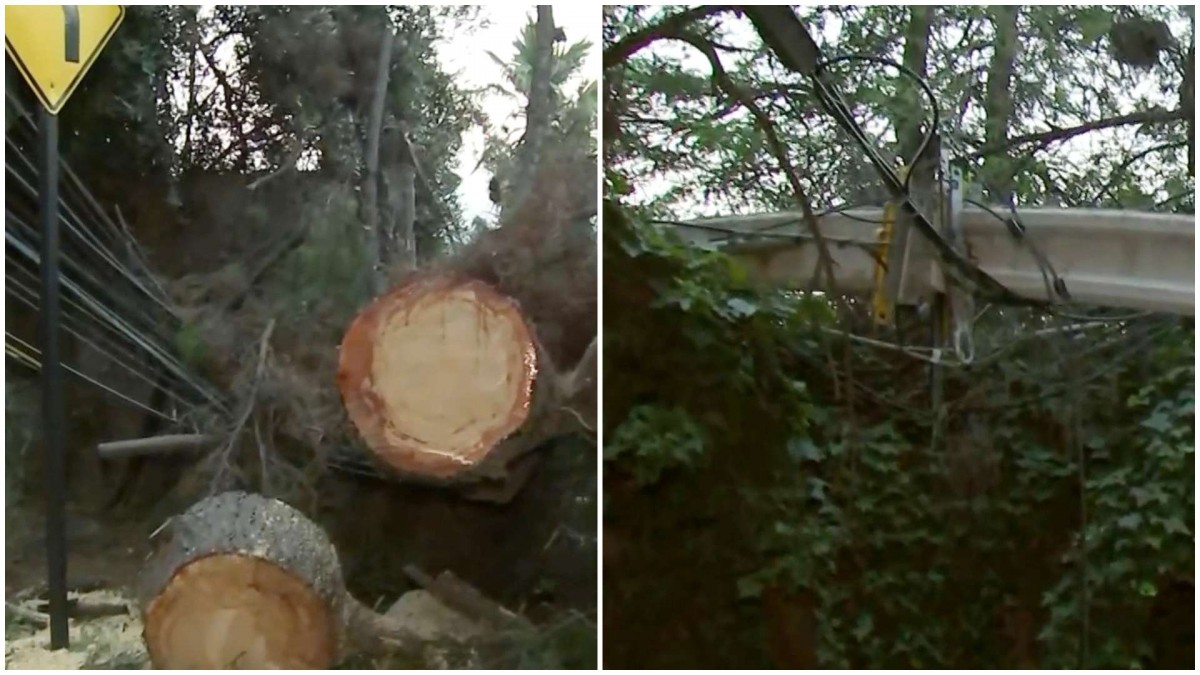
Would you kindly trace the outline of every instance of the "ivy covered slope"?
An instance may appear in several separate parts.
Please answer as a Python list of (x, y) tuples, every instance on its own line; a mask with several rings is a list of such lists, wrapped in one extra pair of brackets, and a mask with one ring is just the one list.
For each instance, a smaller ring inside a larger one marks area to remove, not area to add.
[[(974, 364), (934, 369), (908, 346), (928, 346), (930, 319), (917, 311), (899, 313), (895, 327), (875, 328), (862, 298), (807, 295), (754, 286), (734, 257), (684, 241), (662, 221), (717, 214), (881, 203), (879, 183), (866, 161), (810, 97), (808, 81), (783, 69), (748, 19), (729, 9), (606, 8), (604, 269), (605, 663), (608, 667), (1073, 668), (1188, 667), (1194, 660), (1194, 331), (1192, 319), (1073, 306), (1051, 310), (983, 306), (974, 326)], [(928, 80), (942, 111), (943, 151), (968, 163), (989, 202), (1014, 192), (1018, 202), (1192, 213), (1190, 94), (1194, 36), (1189, 8), (955, 7), (832, 7), (797, 11), (828, 57), (863, 52), (904, 62)], [(885, 67), (843, 68), (833, 80), (888, 156), (910, 156), (929, 106)], [(1170, 31), (1152, 63), (1133, 63), (1120, 44), (1135, 19)]]

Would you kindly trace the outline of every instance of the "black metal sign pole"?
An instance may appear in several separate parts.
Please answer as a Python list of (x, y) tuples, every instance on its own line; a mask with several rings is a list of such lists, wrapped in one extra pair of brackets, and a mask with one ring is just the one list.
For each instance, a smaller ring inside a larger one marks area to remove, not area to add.
[[(53, 651), (69, 647), (68, 612), (66, 581), (68, 564), (66, 534), (66, 485), (64, 380), (59, 347), (60, 297), (59, 246), (59, 189), (58, 117), (43, 107), (40, 114), (39, 173), (39, 209), (42, 233), (40, 257), (41, 285), (40, 325), (42, 373), (42, 419), (46, 458), (46, 539), (50, 633), (50, 646)], [(80, 20), (77, 6), (64, 6), (64, 60), (69, 63), (80, 63)]]
[(40, 116), (39, 171), (40, 175), (39, 206), (42, 233), (40, 259), (41, 283), (41, 310), (39, 319), (42, 371), (42, 419), (46, 458), (46, 536), (51, 650), (69, 647), (66, 581), (67, 570), (66, 519), (65, 415), (63, 370), (61, 366), (59, 344), (59, 201), (58, 117), (42, 108)]

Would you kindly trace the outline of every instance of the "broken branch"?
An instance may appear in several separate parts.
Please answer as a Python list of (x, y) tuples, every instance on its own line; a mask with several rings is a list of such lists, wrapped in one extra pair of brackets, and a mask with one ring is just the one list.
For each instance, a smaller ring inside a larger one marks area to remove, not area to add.
[(104, 460), (114, 460), (134, 457), (194, 451), (216, 442), (217, 436), (205, 434), (175, 434), (169, 435), (101, 443), (97, 445), (97, 455)]
[(229, 464), (229, 458), (240, 434), (253, 411), (259, 385), (264, 371), (270, 336), (275, 326), (275, 319), (271, 318), (260, 340), (259, 358), (250, 393), (241, 416), (231, 432), (228, 442), (220, 455), (220, 463), (210, 484), (209, 494), (215, 494)]
[(1094, 131), (1136, 124), (1159, 124), (1187, 119), (1184, 110), (1169, 111), (1157, 109), (1148, 111), (1139, 112), (1087, 123), (1074, 127), (1059, 129), (1011, 137), (1002, 145), (994, 145), (982, 148), (974, 154), (977, 159), (1022, 145), (1035, 144), (1040, 148)]
[(632, 33), (604, 49), (603, 56), (603, 68), (607, 69), (620, 64), (656, 40), (670, 37), (696, 20), (732, 9), (728, 6), (712, 5), (689, 9), (666, 17), (654, 25)]

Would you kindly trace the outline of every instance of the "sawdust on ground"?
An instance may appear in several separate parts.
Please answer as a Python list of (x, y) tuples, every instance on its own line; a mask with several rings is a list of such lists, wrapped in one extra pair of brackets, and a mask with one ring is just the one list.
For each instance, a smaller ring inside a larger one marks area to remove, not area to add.
[(129, 610), (127, 614), (70, 620), (70, 647), (64, 650), (50, 651), (50, 632), (48, 626), (32, 626), (29, 617), (39, 615), (35, 600), (20, 602), (9, 601), (6, 606), (5, 668), (14, 670), (137, 669), (149, 669), (149, 663), (142, 638), (142, 627), (134, 606), (127, 598), (113, 591), (101, 590), (71, 595), (82, 604), (105, 604), (124, 603)]

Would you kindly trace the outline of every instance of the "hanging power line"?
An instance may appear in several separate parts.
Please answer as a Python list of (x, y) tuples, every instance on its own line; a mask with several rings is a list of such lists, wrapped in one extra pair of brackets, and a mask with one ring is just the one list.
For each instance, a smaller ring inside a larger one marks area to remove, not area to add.
[[(190, 372), (184, 364), (174, 357), (170, 350), (156, 342), (153, 338), (142, 333), (125, 321), (115, 312), (88, 293), (70, 278), (64, 275), (62, 279), (62, 288), (79, 300), (98, 316), (100, 321), (145, 351), (170, 372), (191, 385), (196, 392), (219, 409), (228, 413), (226, 405), (212, 387)], [(40, 257), (38, 253), (10, 236), (10, 230), (6, 229), (6, 237), (11, 244), (35, 265), (40, 263)]]
[[(108, 338), (105, 333), (90, 329), (76, 316), (64, 308), (61, 314), (65, 330), (100, 356), (149, 385), (161, 388), (165, 394), (188, 409), (203, 404), (195, 399), (189, 399), (168, 385), (171, 381), (161, 382), (153, 372), (147, 373), (134, 351), (126, 344)], [(36, 290), (15, 277), (6, 274), (6, 292), (25, 306), (37, 311), (37, 302), (38, 298)]]
[[(155, 303), (170, 316), (177, 319), (177, 314), (166, 302), (142, 283), (133, 272), (119, 262), (116, 258), (93, 233), (92, 228), (84, 227), (76, 212), (66, 200), (60, 200), (61, 212), (60, 218), (68, 227), (68, 233), (75, 235), (85, 248), (93, 253), (126, 280), (142, 295)], [(5, 166), (8, 173), (29, 196), (36, 197), (35, 179), (30, 179), (21, 175), (14, 165), (6, 161)], [(22, 160), (27, 170), (36, 178), (36, 167), (31, 163), (9, 138), (10, 155)]]
[[(223, 395), (176, 356), (172, 343), (181, 322), (179, 313), (150, 270), (146, 258), (128, 228), (112, 221), (78, 176), (60, 157), (67, 179), (58, 201), (63, 230), (61, 279), (64, 307), (59, 321), (72, 336), (119, 369), (159, 389), (174, 403), (190, 409), (203, 404), (228, 413)], [(34, 312), (41, 312), (39, 295), (34, 292), (40, 260), (40, 232), (31, 225), (36, 214), (37, 167), (22, 146), (17, 126), (6, 135), (6, 171), (11, 189), (6, 196), (6, 294)], [(69, 372), (141, 409), (149, 408), (116, 387), (68, 366)], [(35, 366), (39, 364), (16, 335), (6, 334), (6, 352), (24, 365)], [(31, 133), (38, 127), (28, 115), (22, 115)], [(126, 263), (113, 251), (127, 250)], [(174, 421), (176, 416), (155, 411), (158, 416)]]
[[(5, 336), (5, 346), (6, 354), (22, 365), (40, 371), (41, 367), (40, 351), (6, 331)], [(178, 422), (177, 418), (161, 411), (152, 408), (118, 391), (66, 364), (62, 364), (64, 369), (69, 373), (117, 397), (127, 403), (170, 422)]]

